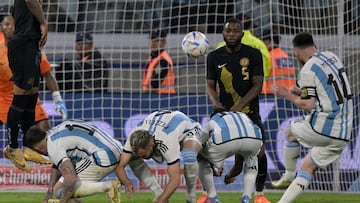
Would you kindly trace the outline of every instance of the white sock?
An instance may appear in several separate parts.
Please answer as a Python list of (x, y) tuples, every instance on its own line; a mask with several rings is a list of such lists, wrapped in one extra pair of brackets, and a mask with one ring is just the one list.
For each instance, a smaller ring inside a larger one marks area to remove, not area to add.
[(296, 167), (298, 158), (300, 154), (300, 146), (298, 142), (291, 142), (286, 140), (285, 144), (283, 148), (284, 152), (285, 169), (285, 179), (288, 180), (292, 180), (295, 178), (296, 172)]
[(138, 179), (155, 194), (156, 197), (161, 195), (163, 191), (161, 187), (157, 181), (155, 177), (151, 171), (150, 167), (140, 159), (132, 161), (129, 164), (132, 169), (133, 172)]
[(289, 203), (293, 201), (307, 188), (310, 183), (312, 178), (312, 174), (306, 172), (300, 171), (299, 171), (296, 178), (295, 179), (287, 189), (283, 195), (278, 203)]
[(187, 192), (190, 197), (196, 197), (196, 184), (199, 172), (199, 166), (197, 162), (193, 163), (184, 164), (184, 173), (186, 184)]
[(256, 164), (253, 166), (249, 167), (245, 165), (244, 174), (244, 189), (243, 196), (246, 195), (251, 198), (252, 197), (252, 193), (254, 189), (255, 181), (256, 181), (257, 173), (258, 162), (256, 160)]
[(112, 186), (110, 182), (101, 182), (83, 181), (79, 181), (76, 183), (75, 190), (73, 196), (73, 197), (77, 198), (78, 197), (83, 197), (91, 195), (98, 193), (102, 193), (105, 192), (111, 188)]
[(217, 194), (214, 182), (213, 176), (213, 172), (210, 166), (206, 161), (202, 160), (200, 160), (199, 163), (199, 168), (201, 168), (201, 170), (199, 170), (199, 177), (203, 186), (203, 189), (206, 191), (203, 191), (203, 195), (204, 193), (206, 194), (207, 192), (208, 197), (211, 198), (215, 197)]

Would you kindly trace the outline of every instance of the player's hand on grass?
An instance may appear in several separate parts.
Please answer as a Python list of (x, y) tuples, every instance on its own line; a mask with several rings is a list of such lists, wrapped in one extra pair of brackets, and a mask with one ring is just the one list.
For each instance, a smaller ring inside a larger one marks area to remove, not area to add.
[(135, 186), (132, 184), (128, 184), (130, 185), (125, 185), (125, 191), (128, 198), (130, 198), (135, 191)]
[(232, 176), (225, 175), (224, 179), (224, 183), (227, 184), (233, 183), (235, 181), (235, 177), (230, 177)]

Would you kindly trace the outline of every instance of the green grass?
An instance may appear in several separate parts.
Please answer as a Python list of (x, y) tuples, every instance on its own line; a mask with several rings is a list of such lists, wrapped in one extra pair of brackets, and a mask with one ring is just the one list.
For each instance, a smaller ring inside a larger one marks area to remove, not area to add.
[[(325, 193), (315, 193), (309, 192), (301, 195), (294, 203), (356, 203), (360, 203), (360, 194), (336, 193), (329, 192)], [(0, 195), (0, 203), (37, 203), (41, 201), (45, 195), (42, 193), (24, 193), (6, 192), (2, 192)], [(129, 200), (122, 192), (122, 203), (149, 203), (152, 201), (153, 197), (152, 193), (142, 192), (136, 192)], [(224, 193), (219, 191), (219, 196), (222, 203), (235, 203), (239, 202), (240, 197), (242, 193), (230, 192)], [(105, 198), (105, 195), (101, 194), (92, 196), (83, 198), (83, 203), (106, 203), (110, 201)], [(172, 196), (170, 200), (171, 203), (185, 203), (184, 193), (178, 192)], [(283, 193), (275, 192), (266, 192), (266, 195), (272, 203), (276, 203), (279, 199)]]

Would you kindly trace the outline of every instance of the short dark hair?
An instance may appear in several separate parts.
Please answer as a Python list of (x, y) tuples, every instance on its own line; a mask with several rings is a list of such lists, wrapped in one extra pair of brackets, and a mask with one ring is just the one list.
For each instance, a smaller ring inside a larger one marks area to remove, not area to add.
[(23, 138), (23, 145), (27, 147), (32, 148), (42, 140), (46, 137), (46, 131), (36, 126), (33, 126), (29, 128)]
[(148, 145), (149, 141), (152, 136), (148, 131), (144, 130), (135, 130), (130, 136), (130, 146), (131, 146), (134, 153), (136, 153), (139, 149), (144, 148)]
[(311, 34), (307, 32), (300, 32), (302, 33), (298, 33), (293, 39), (292, 42), (294, 47), (303, 47), (314, 46), (315, 44), (313, 40), (313, 38)]
[(13, 15), (11, 13), (13, 9), (13, 6), (6, 5), (2, 5), (1, 7), (0, 5), (0, 22), (2, 22), (5, 17)]
[(231, 23), (236, 23), (240, 25), (242, 29), (242, 26), (243, 28), (241, 20), (237, 19), (239, 18), (232, 17), (230, 18), (229, 18), (225, 21), (224, 26), (224, 30), (226, 25), (226, 24)]
[(7, 14), (0, 14), (0, 24), (6, 17), (11, 16), (13, 16), (9, 13)]
[(91, 33), (87, 32), (80, 32), (76, 34), (76, 38), (75, 41), (78, 42), (83, 42), (92, 43), (93, 41), (93, 37)]
[(272, 32), (270, 29), (265, 29), (263, 33), (263, 35), (262, 39), (264, 40), (268, 39), (274, 42), (274, 44), (279, 44), (280, 42), (280, 35), (276, 32), (278, 31), (273, 30)]
[(167, 34), (164, 30), (156, 29), (158, 30), (154, 30), (150, 33), (150, 37), (151, 41), (153, 39), (166, 39)]

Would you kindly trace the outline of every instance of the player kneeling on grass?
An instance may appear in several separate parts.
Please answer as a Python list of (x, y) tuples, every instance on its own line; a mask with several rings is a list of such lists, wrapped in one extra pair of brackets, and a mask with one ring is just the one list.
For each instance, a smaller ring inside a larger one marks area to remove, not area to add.
[[(203, 129), (201, 140), (203, 140), (203, 147), (199, 154), (199, 176), (204, 189), (207, 193), (206, 197), (203, 196), (197, 201), (203, 203), (218, 203), (219, 201), (214, 183), (213, 176), (221, 176), (222, 174), (224, 160), (234, 155), (241, 158), (245, 161), (244, 180), (244, 191), (241, 200), (242, 203), (247, 203), (251, 202), (252, 193), (254, 189), (255, 180), (256, 180), (258, 164), (257, 159), (257, 155), (259, 152), (262, 145), (262, 136), (260, 128), (249, 119), (244, 113), (238, 112), (222, 112), (212, 115), (210, 120)], [(230, 171), (226, 176), (224, 180), (226, 184), (231, 183), (236, 175)]]
[(196, 192), (195, 188), (198, 175), (199, 168), (197, 160), (197, 155), (201, 148), (200, 139), (201, 125), (179, 111), (155, 111), (146, 117), (132, 132), (128, 138), (124, 147), (124, 152), (121, 157), (120, 162), (116, 170), (118, 176), (126, 188), (126, 193), (129, 197), (134, 192), (135, 188), (127, 176), (125, 167), (133, 156), (146, 159), (151, 158), (158, 162), (166, 161), (168, 165), (167, 170), (169, 177), (169, 181), (165, 189), (154, 201), (158, 203), (163, 203), (168, 202), (170, 197), (180, 185), (180, 155), (184, 163), (184, 173), (187, 189), (187, 203), (196, 203)]
[[(88, 196), (93, 194), (105, 192), (112, 203), (120, 203), (121, 182), (118, 180), (113, 180), (105, 182), (99, 182), (105, 177), (114, 171), (118, 164), (122, 151), (122, 146), (120, 142), (113, 138), (100, 128), (83, 121), (66, 121), (48, 131), (45, 131), (38, 127), (34, 126), (30, 128), (24, 136), (27, 146), (41, 154), (48, 155), (53, 163), (48, 191), (43, 203), (52, 202), (66, 203), (73, 202), (81, 202), (80, 197)], [(137, 169), (141, 164), (141, 160), (131, 165)], [(135, 168), (134, 172), (136, 176), (141, 177), (140, 172)], [(161, 189), (154, 178), (153, 185), (157, 186), (160, 191)], [(151, 169), (142, 167), (143, 173)]]

